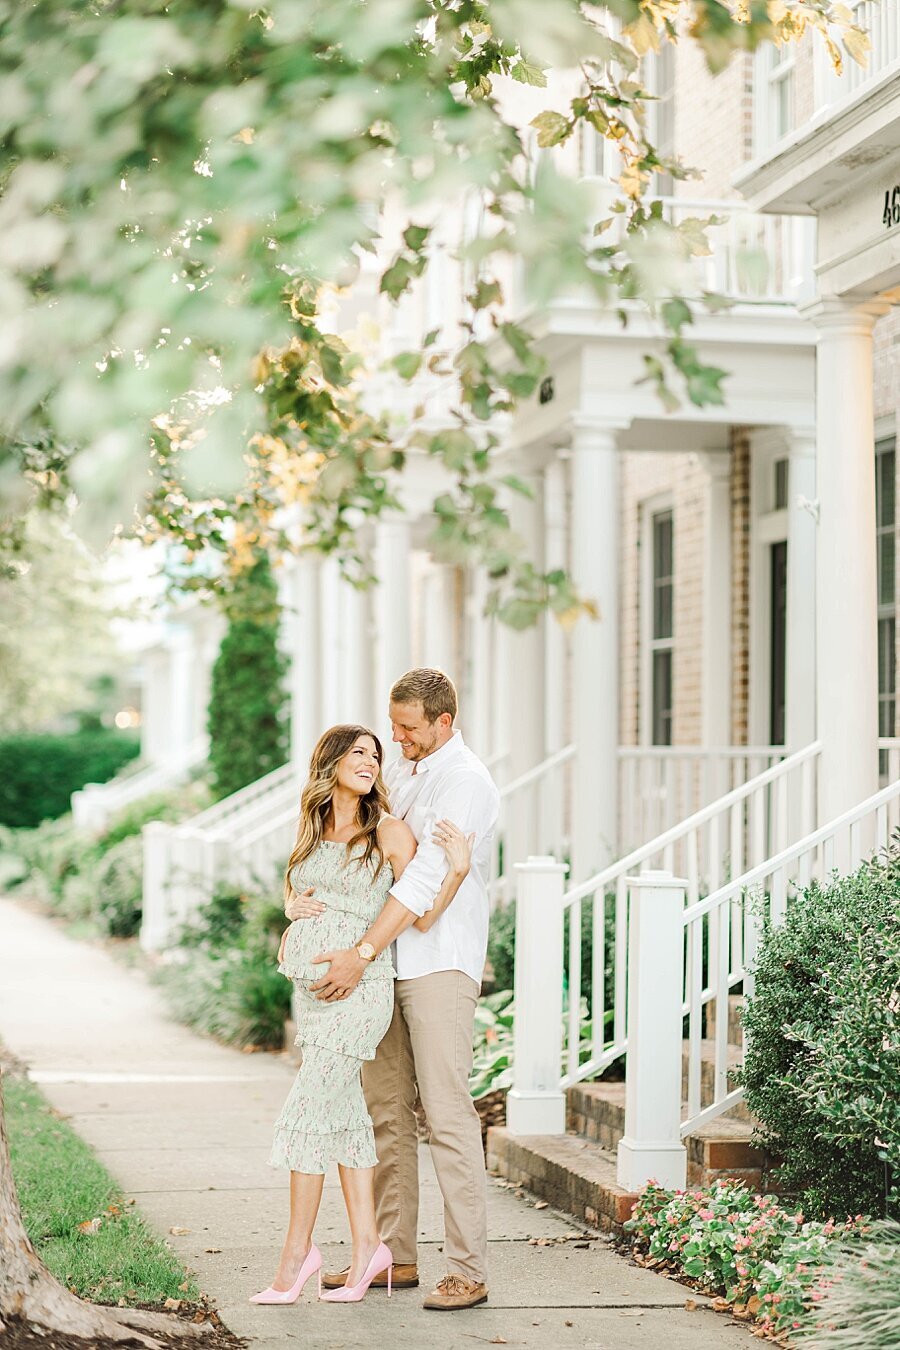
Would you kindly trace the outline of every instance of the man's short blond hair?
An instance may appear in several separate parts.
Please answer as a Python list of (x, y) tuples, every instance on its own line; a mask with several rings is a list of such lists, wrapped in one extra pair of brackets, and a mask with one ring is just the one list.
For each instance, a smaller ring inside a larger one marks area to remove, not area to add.
[(444, 713), (448, 713), (453, 721), (458, 713), (458, 701), (456, 689), (451, 679), (440, 670), (432, 668), (420, 668), (408, 672), (395, 682), (390, 691), (390, 702), (395, 703), (421, 703), (427, 721), (432, 724)]

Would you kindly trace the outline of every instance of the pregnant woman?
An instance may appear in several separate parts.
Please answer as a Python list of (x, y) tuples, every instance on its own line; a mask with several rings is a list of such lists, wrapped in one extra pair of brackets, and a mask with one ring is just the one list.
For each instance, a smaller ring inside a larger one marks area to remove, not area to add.
[[(297, 840), (287, 868), (285, 901), (311, 889), (326, 908), (316, 919), (292, 923), (281, 940), (280, 970), (294, 981), (301, 1066), (275, 1128), (271, 1164), (290, 1170), (290, 1219), (278, 1269), (272, 1286), (251, 1298), (253, 1303), (282, 1304), (295, 1302), (310, 1276), (319, 1273), (319, 1295), (331, 1301), (359, 1301), (376, 1275), (391, 1271), (391, 1253), (378, 1236), (374, 1201), (375, 1150), (372, 1125), (362, 1093), (360, 1072), (363, 1061), (372, 1058), (392, 1019), (394, 974), (388, 950), (379, 955), (361, 938), (382, 909), (390, 889), (416, 852), (416, 843), (410, 828), (387, 812), (387, 795), (381, 774), (383, 749), (375, 734), (360, 725), (340, 725), (324, 733), (312, 753), (309, 779), (302, 793)], [(311, 1240), (329, 1162), (336, 1161), (351, 1230), (353, 1257), (345, 1286), (321, 1295), (321, 1253)], [(433, 834), (448, 856), (449, 869), (432, 909), (415, 923), (427, 930), (450, 903), (469, 871), (471, 844), (451, 822), (440, 821)], [(325, 971), (312, 957), (354, 945), (366, 969), (350, 995), (335, 1001), (322, 1001), (311, 988)]]

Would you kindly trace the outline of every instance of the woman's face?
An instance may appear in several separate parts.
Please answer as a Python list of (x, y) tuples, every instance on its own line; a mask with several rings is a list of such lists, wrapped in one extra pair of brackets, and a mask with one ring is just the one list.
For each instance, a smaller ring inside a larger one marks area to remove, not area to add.
[(344, 756), (338, 761), (337, 772), (337, 785), (361, 797), (366, 795), (372, 790), (378, 775), (380, 766), (373, 737), (363, 735), (358, 738)]

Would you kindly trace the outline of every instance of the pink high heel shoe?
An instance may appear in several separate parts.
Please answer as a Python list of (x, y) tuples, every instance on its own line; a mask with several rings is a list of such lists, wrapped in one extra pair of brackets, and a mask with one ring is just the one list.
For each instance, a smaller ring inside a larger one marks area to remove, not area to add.
[(339, 1289), (332, 1290), (320, 1295), (321, 1301), (342, 1302), (355, 1302), (363, 1299), (373, 1279), (382, 1272), (387, 1271), (387, 1291), (390, 1298), (392, 1291), (391, 1287), (393, 1259), (389, 1249), (382, 1241), (370, 1260), (363, 1276), (355, 1286), (346, 1285)]
[(318, 1294), (322, 1297), (322, 1282), (321, 1271), (323, 1260), (320, 1250), (312, 1244), (293, 1285), (287, 1290), (276, 1290), (270, 1287), (250, 1297), (249, 1302), (253, 1304), (273, 1305), (280, 1304), (291, 1304), (296, 1301), (309, 1278), (314, 1274), (318, 1273)]

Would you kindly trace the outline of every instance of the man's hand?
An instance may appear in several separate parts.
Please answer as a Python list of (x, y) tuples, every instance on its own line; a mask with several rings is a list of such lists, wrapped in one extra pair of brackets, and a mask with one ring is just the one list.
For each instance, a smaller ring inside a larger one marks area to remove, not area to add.
[(322, 978), (310, 986), (320, 1001), (338, 1001), (348, 996), (359, 982), (367, 965), (354, 947), (317, 955), (312, 958), (312, 964), (330, 963), (328, 973)]
[(312, 899), (314, 888), (310, 887), (300, 894), (294, 893), (286, 903), (284, 909), (285, 914), (292, 922), (296, 920), (315, 917), (323, 913), (326, 907), (322, 902)]

